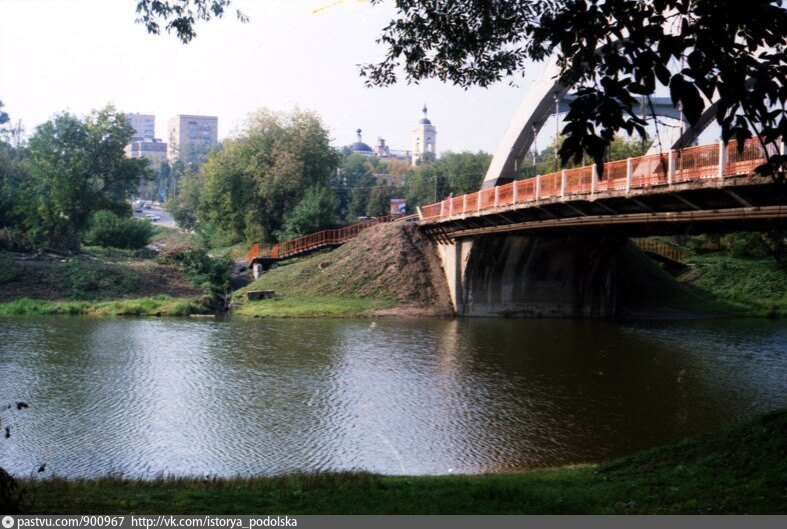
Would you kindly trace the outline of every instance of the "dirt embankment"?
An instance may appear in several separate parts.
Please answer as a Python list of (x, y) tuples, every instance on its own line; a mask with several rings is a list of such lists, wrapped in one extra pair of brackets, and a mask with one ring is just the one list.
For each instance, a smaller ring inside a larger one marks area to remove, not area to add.
[(128, 258), (118, 259), (98, 258), (83, 254), (67, 257), (44, 255), (34, 259), (18, 254), (5, 254), (5, 264), (12, 268), (0, 286), (0, 302), (8, 302), (23, 298), (51, 301), (70, 300), (98, 301), (128, 299), (166, 295), (174, 297), (198, 297), (203, 293), (190, 284), (177, 268), (156, 263), (152, 260)]
[(266, 274), (262, 280), (250, 288), (274, 289), (279, 294), (385, 299), (393, 300), (396, 304), (393, 308), (380, 311), (380, 315), (446, 315), (452, 312), (447, 284), (432, 241), (420, 232), (414, 224), (400, 222), (374, 226), (335, 250), (284, 265)]

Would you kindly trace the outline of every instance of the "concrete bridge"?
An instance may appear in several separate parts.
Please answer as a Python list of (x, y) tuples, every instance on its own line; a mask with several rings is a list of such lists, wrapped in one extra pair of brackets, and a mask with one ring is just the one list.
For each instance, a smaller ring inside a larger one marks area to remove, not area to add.
[(604, 164), (603, 172), (594, 165), (570, 169), (492, 187), (419, 208), (419, 225), (436, 240), (456, 312), (462, 315), (605, 316), (615, 312), (618, 259), (627, 238), (661, 234), (684, 234), (746, 230), (763, 230), (787, 226), (787, 187), (754, 173), (754, 169), (784, 146), (762, 145), (749, 139), (740, 151), (735, 142), (694, 147)]

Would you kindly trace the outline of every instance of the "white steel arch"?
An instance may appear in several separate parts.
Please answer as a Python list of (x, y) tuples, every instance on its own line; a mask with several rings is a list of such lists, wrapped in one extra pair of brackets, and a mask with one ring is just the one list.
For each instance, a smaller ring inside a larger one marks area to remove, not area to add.
[[(568, 89), (558, 81), (560, 72), (556, 56), (551, 56), (542, 74), (533, 84), (521, 103), (495, 153), (482, 184), (482, 189), (503, 185), (514, 180), (519, 163), (529, 151), (542, 126), (554, 111), (557, 97), (559, 112), (567, 111), (569, 102), (573, 98), (567, 95)], [(712, 122), (718, 108), (718, 104), (712, 104), (702, 115), (695, 127), (687, 126), (685, 131), (677, 141), (672, 145), (673, 149), (686, 147), (694, 143), (701, 132)], [(680, 110), (674, 107), (670, 98), (651, 98), (656, 115), (677, 119), (682, 119)]]

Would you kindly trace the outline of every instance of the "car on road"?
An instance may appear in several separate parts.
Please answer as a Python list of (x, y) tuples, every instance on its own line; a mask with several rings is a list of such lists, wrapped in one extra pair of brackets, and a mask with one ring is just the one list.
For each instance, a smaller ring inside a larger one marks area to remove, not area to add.
[(161, 217), (157, 215), (152, 213), (147, 213), (149, 214), (145, 214), (145, 218), (154, 222), (162, 220), (161, 219)]

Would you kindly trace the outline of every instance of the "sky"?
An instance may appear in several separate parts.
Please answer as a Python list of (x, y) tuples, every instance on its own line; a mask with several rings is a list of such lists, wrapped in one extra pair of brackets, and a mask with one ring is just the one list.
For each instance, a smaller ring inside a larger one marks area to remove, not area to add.
[(362, 0), (234, 0), (235, 5), (251, 18), (243, 25), (231, 14), (220, 20), (197, 25), (197, 39), (184, 46), (173, 34), (149, 35), (143, 25), (135, 23), (135, 0), (0, 0), (0, 99), (14, 124), (19, 119), (29, 136), (35, 127), (63, 110), (82, 115), (111, 103), (121, 112), (153, 113), (156, 117), (156, 136), (166, 140), (166, 122), (175, 114), (199, 114), (219, 116), (219, 140), (240, 129), (246, 116), (260, 108), (286, 112), (297, 108), (315, 111), (323, 120), (336, 147), (355, 142), (355, 129), (362, 128), (364, 141), (371, 145), (381, 136), (392, 149), (410, 149), (410, 133), (426, 103), (431, 121), (437, 128), (437, 151), (485, 151), (493, 154), (531, 81), (541, 72), (536, 64), (525, 76), (513, 79), (517, 87), (503, 81), (489, 88), (464, 89), (430, 80), (417, 85), (401, 81), (394, 87), (366, 88), (356, 65), (382, 59), (385, 50), (374, 42), (394, 13), (390, 5), (374, 5)]

